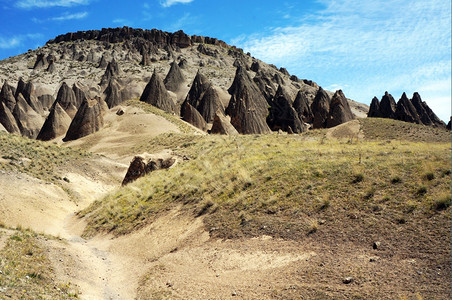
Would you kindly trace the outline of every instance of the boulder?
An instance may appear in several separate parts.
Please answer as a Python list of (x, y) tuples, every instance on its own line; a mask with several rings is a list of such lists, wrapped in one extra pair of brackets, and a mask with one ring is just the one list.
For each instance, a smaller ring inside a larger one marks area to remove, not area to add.
[(170, 70), (164, 80), (164, 84), (167, 90), (175, 92), (178, 90), (185, 81), (184, 75), (178, 65), (174, 60), (171, 64)]
[(273, 99), (267, 119), (267, 122), (271, 130), (275, 131), (282, 130), (286, 132), (299, 133), (303, 132), (302, 123), (299, 118), (296, 110), (292, 107), (291, 103), (290, 98), (284, 89), (280, 85)]
[(222, 103), (219, 94), (211, 83), (203, 95), (197, 109), (207, 123), (212, 123), (217, 113), (225, 114), (225, 109)]
[(183, 104), (184, 108), (183, 110), (184, 112), (183, 116), (182, 114), (182, 119), (187, 122), (200, 129), (204, 131), (208, 130), (207, 129), (207, 124), (203, 117), (201, 115), (191, 104), (186, 101), (185, 100)]
[(87, 100), (82, 103), (71, 123), (63, 140), (64, 142), (68, 141), (75, 140), (93, 133), (99, 130), (103, 125), (102, 103), (100, 98), (97, 98), (93, 100)]
[(26, 101), (22, 94), (19, 94), (16, 99), (17, 101), (16, 105), (13, 111), (13, 114), (22, 135), (32, 139), (36, 138), (44, 122), (44, 120)]
[(367, 117), (381, 117), (380, 110), (380, 102), (377, 97), (374, 97), (371, 102), (370, 107), (368, 112)]
[(253, 61), (251, 65), (250, 70), (251, 70), (257, 73), (260, 69), (261, 71), (261, 67), (258, 61)]
[(329, 128), (334, 127), (343, 123), (353, 120), (354, 116), (352, 112), (347, 99), (341, 90), (336, 91), (331, 100), (329, 114), (326, 123), (326, 127)]
[(139, 178), (153, 171), (170, 168), (176, 161), (173, 157), (164, 159), (160, 158), (156, 159), (151, 159), (146, 163), (144, 159), (139, 156), (135, 156), (130, 164), (124, 179), (122, 183), (122, 186), (134, 181)]
[(295, 100), (293, 104), (294, 109), (296, 110), (299, 118), (302, 122), (307, 123), (312, 123), (313, 119), (313, 115), (310, 107), (308, 99), (305, 94), (302, 91), (298, 91)]
[(169, 95), (160, 76), (157, 74), (155, 68), (153, 74), (149, 82), (146, 86), (139, 100), (150, 104), (169, 113), (173, 113), (176, 112), (176, 107), (173, 101)]
[(313, 128), (316, 129), (321, 128), (325, 128), (327, 119), (328, 119), (330, 107), (330, 99), (327, 93), (320, 87), (311, 105), (311, 110), (313, 114), (314, 118), (313, 119)]
[(380, 102), (380, 107), (379, 112), (380, 110), (380, 116), (383, 118), (388, 118), (395, 119), (396, 102), (395, 101), (391, 94), (390, 94), (386, 91)]
[(0, 124), (2, 124), (5, 129), (10, 133), (15, 133), (20, 134), (20, 130), (16, 121), (12, 113), (5, 103), (1, 102), (0, 103)]
[(217, 112), (213, 121), (212, 127), (210, 131), (211, 134), (233, 135), (238, 135), (239, 133), (238, 132), (233, 126), (225, 115), (221, 112)]
[(406, 93), (403, 93), (401, 97), (397, 103), (395, 114), (395, 119), (402, 121), (420, 124), (422, 123), (418, 114), (417, 113), (416, 109), (410, 100), (407, 98)]
[(268, 113), (267, 104), (266, 100), (256, 85), (252, 80), (244, 68), (238, 66), (233, 83), (228, 91), (232, 95), (228, 106), (226, 112), (231, 118), (231, 124), (236, 128), (239, 133), (246, 134), (257, 134), (270, 133), (271, 131), (266, 122), (266, 117)]
[(77, 103), (76, 96), (73, 90), (64, 82), (63, 83), (58, 91), (57, 98), (55, 99), (71, 118), (75, 118), (74, 117), (77, 112)]
[(51, 140), (66, 133), (71, 123), (71, 119), (69, 116), (60, 105), (59, 103), (55, 102), (51, 109), (49, 114), (37, 137), (38, 140), (46, 141)]

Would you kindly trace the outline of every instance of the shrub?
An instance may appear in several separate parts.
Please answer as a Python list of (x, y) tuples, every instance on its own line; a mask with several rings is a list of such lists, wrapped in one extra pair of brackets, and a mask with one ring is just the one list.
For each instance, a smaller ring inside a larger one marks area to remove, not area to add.
[(444, 195), (433, 201), (433, 209), (438, 211), (447, 209), (451, 204), (451, 196), (449, 195)]
[(396, 184), (401, 182), (402, 181), (400, 177), (398, 176), (396, 176), (392, 178), (391, 181), (392, 184)]
[(424, 186), (422, 186), (418, 188), (416, 192), (417, 195), (422, 196), (426, 194), (427, 192), (427, 188)]
[(360, 173), (359, 174), (355, 174), (353, 178), (352, 183), (358, 183), (363, 181), (364, 179), (364, 175)]
[(425, 174), (424, 177), (426, 180), (430, 181), (434, 179), (435, 177), (434, 173), (430, 172), (429, 172)]

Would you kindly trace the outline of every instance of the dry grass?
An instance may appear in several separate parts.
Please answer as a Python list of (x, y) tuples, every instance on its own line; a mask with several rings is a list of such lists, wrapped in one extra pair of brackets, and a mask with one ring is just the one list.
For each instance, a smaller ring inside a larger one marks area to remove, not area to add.
[[(37, 234), (29, 230), (24, 230), (19, 228), (10, 232), (4, 248), (0, 250), (0, 293), (7, 298), (18, 299), (77, 299), (78, 295), (70, 283), (57, 283), (54, 279), (54, 271), (51, 266), (49, 259), (46, 255), (47, 251), (43, 241), (49, 238)], [(5, 235), (7, 231), (1, 231), (0, 235)]]

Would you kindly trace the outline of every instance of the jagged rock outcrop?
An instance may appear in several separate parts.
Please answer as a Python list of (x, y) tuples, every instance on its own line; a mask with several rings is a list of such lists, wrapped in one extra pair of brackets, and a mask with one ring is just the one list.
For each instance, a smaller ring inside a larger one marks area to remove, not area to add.
[(191, 104), (186, 101), (185, 100), (183, 104), (184, 108), (183, 110), (184, 112), (183, 116), (182, 114), (182, 119), (187, 122), (200, 129), (204, 131), (208, 130), (207, 129), (207, 124), (203, 117), (201, 115)]
[(354, 119), (354, 117), (348, 102), (345, 96), (341, 90), (336, 91), (331, 100), (329, 114), (326, 123), (326, 127), (329, 128), (334, 127), (343, 123), (350, 121)]
[(93, 133), (99, 130), (103, 125), (103, 118), (102, 107), (101, 98), (96, 98), (98, 99), (84, 101), (81, 105), (71, 123), (63, 140), (64, 142), (68, 141), (75, 140)]
[(38, 100), (38, 99), (35, 94), (35, 89), (33, 83), (30, 81), (28, 81), (20, 92), (30, 106), (30, 107), (34, 109), (38, 114), (43, 115), (44, 111), (42, 105)]
[(36, 139), (40, 140), (45, 141), (51, 140), (66, 133), (71, 123), (71, 119), (69, 116), (60, 105), (59, 103), (55, 102), (55, 103), (50, 110), (50, 112)]
[(73, 118), (77, 112), (77, 102), (76, 97), (74, 91), (65, 83), (67, 82), (63, 82), (58, 92), (56, 100), (70, 117)]
[(38, 53), (37, 56), (35, 63), (33, 67), (34, 70), (38, 69), (45, 68), (49, 65), (48, 64), (47, 58), (44, 53)]
[(272, 131), (276, 131), (281, 130), (288, 132), (298, 133), (302, 133), (303, 131), (302, 123), (299, 118), (298, 114), (291, 104), (290, 98), (284, 89), (280, 86), (279, 86), (271, 104), (269, 114), (267, 118), (267, 122)]
[(123, 102), (123, 100), (121, 94), (121, 88), (118, 82), (113, 78), (114, 79), (111, 79), (107, 87), (104, 92), (105, 100), (109, 108), (115, 107), (116, 106)]
[(102, 55), (102, 56), (99, 62), (98, 68), (102, 68), (102, 69), (107, 67), (108, 65), (108, 61), (106, 57), (104, 56), (106, 55)]
[(213, 121), (212, 127), (210, 131), (211, 134), (233, 135), (238, 135), (239, 133), (233, 126), (228, 119), (223, 113), (219, 112), (217, 112)]
[(55, 62), (53, 61), (51, 61), (48, 66), (46, 70), (46, 72), (53, 73), (57, 70), (56, 69)]
[(280, 72), (285, 75), (290, 77), (290, 73), (288, 72), (286, 68), (282, 67), (279, 69)]
[(187, 69), (188, 67), (188, 63), (186, 59), (184, 58), (183, 58), (179, 60), (178, 66), (182, 69)]
[(253, 61), (251, 65), (250, 70), (251, 70), (257, 73), (260, 69), (261, 71), (261, 67), (258, 61)]
[(198, 51), (203, 54), (206, 55), (216, 58), (217, 58), (219, 54), (218, 50), (214, 49), (212, 49), (208, 47), (203, 44), (199, 44), (197, 48), (197, 52)]
[(169, 95), (162, 80), (158, 74), (157, 74), (155, 68), (153, 74), (149, 82), (146, 86), (139, 100), (148, 103), (154, 106), (167, 112), (172, 113), (176, 112), (176, 107), (173, 101)]
[(122, 186), (134, 181), (139, 178), (153, 171), (170, 168), (177, 161), (173, 157), (164, 159), (160, 158), (156, 159), (150, 159), (146, 164), (145, 159), (139, 156), (135, 156), (130, 164), (124, 179), (122, 183)]
[[(200, 107), (200, 104), (203, 97), (206, 91), (207, 91), (211, 84), (207, 78), (198, 70), (198, 71), (193, 81), (190, 89), (188, 93), (184, 102), (184, 103), (187, 102), (191, 105), (196, 108)], [(185, 107), (182, 103), (180, 115), (183, 116), (185, 112), (184, 111)]]
[(422, 122), (421, 121), (418, 114), (417, 113), (416, 109), (409, 99), (407, 98), (406, 93), (403, 93), (401, 97), (397, 103), (395, 114), (395, 118), (398, 120), (408, 122), (420, 124)]
[(19, 134), (21, 133), (16, 120), (9, 108), (2, 102), (0, 102), (0, 124), (2, 124), (5, 129), (10, 133), (15, 133)]
[(421, 96), (416, 92), (415, 92), (411, 101), (415, 108), (420, 118), (421, 122), (425, 125), (431, 125), (437, 127), (444, 127), (446, 124), (441, 120), (436, 115), (427, 104), (425, 101), (422, 101)]
[(238, 66), (232, 86), (228, 90), (231, 95), (231, 98), (228, 106), (226, 112), (231, 118), (231, 124), (236, 128), (239, 133), (246, 134), (257, 134), (270, 133), (271, 131), (266, 122), (266, 117), (268, 113), (267, 102), (262, 94), (256, 85), (252, 80), (244, 68)]
[(298, 91), (295, 100), (293, 104), (294, 109), (297, 111), (299, 119), (303, 122), (306, 123), (312, 123), (313, 119), (313, 115), (309, 103), (308, 99), (305, 94), (301, 91)]
[(253, 79), (253, 80), (256, 84), (261, 92), (264, 96), (267, 101), (268, 104), (270, 104), (272, 100), (273, 96), (276, 92), (276, 88), (273, 80), (271, 75), (261, 70), (259, 70), (256, 75)]
[(213, 122), (215, 115), (219, 112), (224, 115), (225, 109), (222, 103), (219, 94), (211, 83), (203, 95), (197, 109), (206, 122), (209, 123)]
[(16, 99), (16, 105), (13, 111), (13, 115), (16, 120), (18, 126), (22, 135), (33, 139), (36, 138), (44, 122), (44, 119), (30, 106), (22, 95), (23, 94), (19, 94)]
[(369, 110), (367, 116), (370, 117), (381, 117), (380, 110), (380, 102), (377, 97), (374, 97), (371, 102)]
[(114, 78), (118, 77), (120, 72), (119, 70), (119, 66), (115, 59), (113, 58), (114, 59), (110, 62), (108, 64), (106, 68), (105, 72), (102, 77), (100, 85), (105, 85), (113, 78)]
[(321, 128), (325, 128), (326, 126), (326, 122), (328, 118), (330, 109), (330, 99), (327, 93), (320, 87), (311, 105), (311, 112), (312, 110), (314, 116), (313, 121), (313, 128), (316, 129)]
[(148, 53), (147, 50), (143, 50), (142, 53), (142, 59), (140, 63), (140, 65), (145, 66), (149, 66), (151, 65), (151, 61)]
[(175, 92), (178, 90), (185, 81), (184, 75), (183, 74), (180, 68), (176, 62), (177, 61), (173, 61), (171, 64), (170, 70), (164, 80), (164, 84), (167, 90)]
[(14, 94), (15, 92), (13, 88), (5, 81), (2, 87), (0, 94), (0, 102), (3, 102), (7, 108), (11, 111), (13, 110), (16, 104), (16, 100)]
[(381, 117), (395, 119), (396, 102), (395, 101), (391, 94), (390, 94), (386, 91), (380, 102), (380, 113)]

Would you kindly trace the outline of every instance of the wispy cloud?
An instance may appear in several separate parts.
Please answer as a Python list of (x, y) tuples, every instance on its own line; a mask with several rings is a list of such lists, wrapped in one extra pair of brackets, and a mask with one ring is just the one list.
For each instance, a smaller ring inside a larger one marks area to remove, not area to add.
[(71, 7), (81, 5), (85, 5), (89, 4), (91, 0), (21, 0), (16, 2), (16, 6), (20, 8), (28, 9), (35, 8), (39, 8), (60, 7)]
[[(405, 0), (381, 1), (344, 0), (340, 1), (328, 0), (317, 0), (323, 5), (323, 9), (298, 20), (291, 19), (290, 26), (268, 29), (250, 36), (241, 36), (232, 41), (257, 58), (282, 66), (302, 78), (308, 78), (326, 86), (337, 84), (343, 86), (350, 98), (369, 103), (373, 95), (377, 95), (392, 87), (397, 88), (397, 92), (404, 90), (419, 89), (427, 83), (432, 84), (438, 81), (450, 81), (451, 49), (451, 11), (450, 2), (441, 0), (421, 1)], [(442, 94), (449, 100), (443, 104), (449, 108), (444, 110), (450, 112), (450, 90), (448, 94)]]
[(81, 13), (77, 13), (71, 14), (67, 13), (57, 17), (49, 18), (50, 21), (63, 21), (74, 20), (78, 20), (86, 18), (88, 16), (88, 12), (79, 12)]
[(28, 39), (28, 40), (32, 39), (36, 40), (42, 38), (42, 34), (27, 34), (23, 35), (18, 35), (10, 37), (4, 37), (0, 36), (0, 49), (11, 49), (16, 48), (22, 46), (23, 42)]
[(169, 7), (176, 4), (186, 4), (191, 2), (195, 0), (161, 0), (160, 2), (163, 7)]

